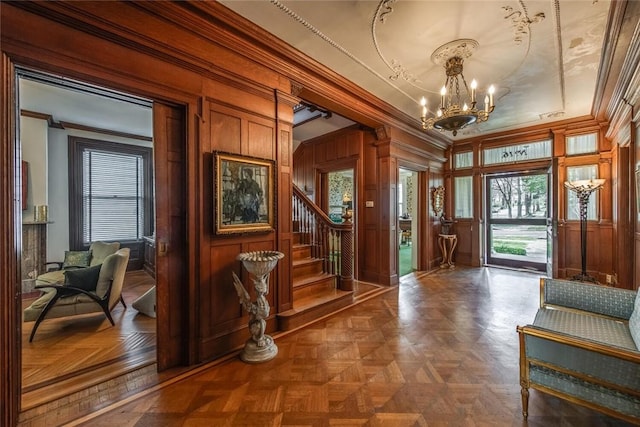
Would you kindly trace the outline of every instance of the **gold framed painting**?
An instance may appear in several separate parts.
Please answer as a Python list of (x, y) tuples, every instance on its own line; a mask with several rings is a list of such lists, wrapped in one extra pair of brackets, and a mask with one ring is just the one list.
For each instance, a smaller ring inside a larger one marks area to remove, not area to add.
[(275, 218), (274, 209), (275, 196), (274, 173), (275, 162), (268, 160), (221, 152), (214, 152), (214, 207), (215, 234), (226, 234), (273, 231)]

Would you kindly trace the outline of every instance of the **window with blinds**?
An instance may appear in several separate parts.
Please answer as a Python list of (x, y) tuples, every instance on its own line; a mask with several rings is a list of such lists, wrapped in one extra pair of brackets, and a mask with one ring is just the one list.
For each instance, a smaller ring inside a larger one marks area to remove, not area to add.
[(93, 241), (116, 241), (123, 242), (138, 241), (153, 232), (153, 198), (152, 149), (148, 147), (95, 140), (69, 136), (69, 146), (70, 246), (75, 250), (88, 247)]
[(83, 243), (88, 244), (94, 241), (109, 241), (114, 240), (121, 241), (141, 239), (144, 231), (144, 166), (142, 156), (134, 154), (115, 153), (86, 149), (83, 153), (83, 182), (82, 191)]

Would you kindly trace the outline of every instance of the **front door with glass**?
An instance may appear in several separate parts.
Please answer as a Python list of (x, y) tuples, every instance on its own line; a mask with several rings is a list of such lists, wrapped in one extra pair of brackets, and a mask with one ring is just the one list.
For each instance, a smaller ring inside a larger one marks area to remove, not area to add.
[(547, 172), (529, 172), (523, 173), (488, 176), (486, 180), (486, 249), (486, 264), (528, 269), (545, 272), (547, 268), (548, 235), (547, 230), (548, 206), (548, 186), (549, 176)]

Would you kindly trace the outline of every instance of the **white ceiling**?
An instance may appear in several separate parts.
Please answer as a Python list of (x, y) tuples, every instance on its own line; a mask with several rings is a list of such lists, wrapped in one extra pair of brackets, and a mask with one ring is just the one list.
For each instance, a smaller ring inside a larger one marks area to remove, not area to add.
[(287, 1), (219, 0), (226, 6), (400, 110), (419, 119), (419, 99), (426, 95), (431, 111), (439, 102), (439, 91), (445, 80), (444, 67), (432, 62), (431, 55), (439, 47), (457, 39), (473, 39), (479, 44), (464, 64), (464, 76), (469, 84), (474, 77), (478, 82), (478, 93), (481, 100), (490, 83), (496, 85), (496, 108), (488, 122), (468, 127), (459, 133), (456, 139), (591, 114), (604, 36), (610, 4), (610, 0), (554, 0), (494, 1), (490, 0), (408, 1), (403, 0), (363, 1)]
[(147, 137), (153, 137), (153, 128), (151, 102), (134, 96), (82, 83), (61, 77), (34, 73), (28, 73), (29, 77), (22, 77), (19, 81), (19, 109), (50, 115), (55, 122), (65, 122), (79, 124), (86, 126)]

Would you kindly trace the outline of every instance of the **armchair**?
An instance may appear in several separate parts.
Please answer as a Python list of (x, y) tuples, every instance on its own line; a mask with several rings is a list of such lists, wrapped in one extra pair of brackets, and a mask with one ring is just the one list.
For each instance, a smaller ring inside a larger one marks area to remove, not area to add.
[[(110, 312), (120, 301), (126, 309), (122, 294), (124, 279), (130, 252), (130, 248), (123, 248), (105, 258), (102, 264), (92, 268), (98, 270), (95, 286), (80, 282), (67, 280), (64, 284), (44, 283), (35, 287), (43, 289), (45, 293), (24, 310), (23, 321), (35, 321), (28, 341), (31, 342), (40, 323), (46, 318), (55, 318), (97, 312), (103, 312), (112, 325), (115, 325)], [(82, 269), (85, 275), (92, 275), (91, 268)], [(74, 275), (78, 270), (69, 270), (67, 274)]]
[[(68, 268), (89, 267), (95, 266), (103, 263), (107, 256), (111, 255), (120, 249), (120, 242), (115, 242), (111, 243), (96, 241), (91, 244), (87, 252), (67, 252), (64, 262), (55, 261), (46, 263), (46, 265), (57, 265), (56, 269), (52, 271), (48, 271), (40, 275), (36, 279), (36, 288), (40, 288), (47, 284), (62, 284), (65, 280), (64, 273)], [(83, 258), (81, 261), (75, 260), (72, 261), (72, 253)]]

